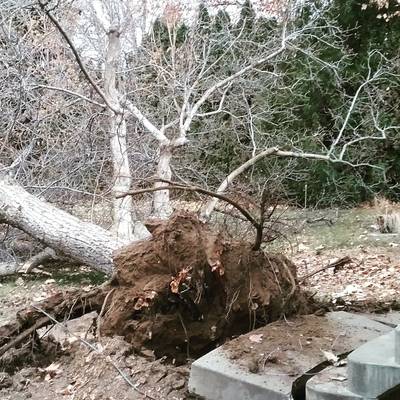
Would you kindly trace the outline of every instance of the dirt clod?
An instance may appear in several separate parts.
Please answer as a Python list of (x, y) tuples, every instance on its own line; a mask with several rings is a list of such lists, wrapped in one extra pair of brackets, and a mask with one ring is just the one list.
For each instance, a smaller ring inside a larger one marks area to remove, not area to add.
[(250, 243), (229, 241), (221, 234), (217, 234), (191, 214), (175, 214), (170, 220), (156, 226), (151, 240), (132, 244), (117, 252), (114, 257), (116, 271), (111, 282), (115, 289), (108, 309), (103, 318), (100, 331), (104, 335), (121, 335), (137, 349), (153, 349), (156, 356), (169, 356), (173, 358), (197, 356), (208, 350), (215, 344), (232, 335), (236, 335), (277, 319), (283, 314), (289, 315), (299, 311), (304, 303), (296, 284), (296, 267), (283, 255), (274, 255), (252, 250)]

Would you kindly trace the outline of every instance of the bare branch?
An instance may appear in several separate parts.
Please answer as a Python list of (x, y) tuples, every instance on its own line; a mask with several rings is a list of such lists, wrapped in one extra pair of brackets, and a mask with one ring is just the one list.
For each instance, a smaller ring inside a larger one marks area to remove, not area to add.
[(145, 117), (143, 113), (135, 106), (127, 100), (122, 105), (134, 116), (160, 143), (165, 145), (169, 144), (169, 140), (165, 135), (162, 130), (158, 129), (149, 119)]
[(108, 105), (104, 104), (98, 102), (78, 93), (71, 91), (70, 90), (58, 87), (46, 85), (37, 85), (33, 87), (32, 88), (32, 89), (36, 89), (41, 88), (56, 91), (62, 92), (67, 94), (78, 98), (98, 106), (104, 108), (108, 107), (106, 106)]
[(253, 226), (258, 227), (259, 224), (257, 220), (243, 207), (240, 204), (226, 196), (219, 193), (214, 192), (195, 186), (185, 186), (178, 183), (157, 179), (160, 181), (169, 184), (162, 186), (142, 189), (129, 191), (115, 197), (120, 198), (130, 195), (132, 196), (147, 193), (163, 190), (176, 190), (191, 191), (207, 195), (224, 201), (230, 204), (238, 210)]
[[(373, 52), (369, 54), (368, 63), (368, 73), (366, 78), (364, 82), (360, 84), (354, 96), (353, 97), (352, 101), (340, 130), (336, 138), (333, 142), (328, 152), (329, 157), (334, 151), (336, 147), (339, 143), (349, 122), (350, 118), (353, 113), (360, 94), (364, 88), (374, 81), (378, 79), (382, 74), (381, 68), (379, 69), (372, 75), (372, 70), (370, 65), (371, 57), (377, 52)], [(342, 159), (344, 152), (342, 151), (340, 159)]]
[(232, 84), (228, 84), (223, 93), (219, 103), (218, 109), (210, 112), (204, 113), (199, 113), (194, 116), (199, 117), (201, 118), (210, 116), (215, 115), (223, 111), (223, 106), (225, 101), (226, 95), (231, 85)]
[(191, 124), (193, 119), (196, 115), (199, 109), (208, 99), (215, 91), (221, 88), (235, 80), (242, 75), (252, 70), (262, 64), (274, 58), (283, 52), (286, 48), (287, 44), (286, 29), (286, 25), (284, 25), (282, 29), (281, 45), (278, 49), (266, 56), (250, 64), (233, 74), (219, 81), (215, 84), (206, 90), (204, 94), (200, 98), (193, 106), (188, 115), (184, 123), (182, 128), (185, 132), (189, 130)]
[(103, 100), (108, 107), (113, 111), (119, 115), (122, 111), (122, 110), (113, 106), (109, 101), (107, 97), (90, 75), (85, 66), (77, 50), (69, 36), (58, 21), (49, 10), (45, 9), (47, 4), (40, 0), (39, 0), (39, 4), (41, 8), (64, 38), (73, 53), (76, 60), (82, 72), (90, 84)]

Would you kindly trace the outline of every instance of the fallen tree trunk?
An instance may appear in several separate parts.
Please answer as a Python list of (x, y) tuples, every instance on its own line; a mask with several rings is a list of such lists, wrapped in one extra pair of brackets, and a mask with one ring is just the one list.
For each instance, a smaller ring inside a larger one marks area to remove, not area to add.
[(0, 174), (0, 222), (6, 223), (22, 230), (58, 252), (79, 262), (107, 274), (111, 274), (113, 267), (112, 252), (126, 244), (119, 240), (111, 233), (96, 225), (81, 220), (30, 194), (16, 182), (5, 174)]

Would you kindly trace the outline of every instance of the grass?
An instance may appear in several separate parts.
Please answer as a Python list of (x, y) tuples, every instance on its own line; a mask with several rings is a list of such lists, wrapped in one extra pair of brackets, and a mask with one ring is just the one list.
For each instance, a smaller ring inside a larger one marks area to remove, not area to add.
[[(288, 240), (294, 248), (302, 244), (313, 250), (320, 248), (331, 250), (343, 248), (343, 249), (363, 246), (374, 247), (389, 247), (390, 243), (398, 241), (398, 235), (382, 234), (377, 230), (376, 225), (377, 211), (373, 209), (367, 209), (358, 208), (346, 210), (319, 210), (315, 211), (309, 210), (288, 210), (282, 217), (289, 223), (285, 233)], [(288, 241), (280, 241), (273, 245), (278, 247), (287, 246)], [(321, 221), (310, 223), (306, 222), (307, 220), (312, 221), (322, 217), (326, 219)], [(332, 225), (327, 222), (332, 220)]]

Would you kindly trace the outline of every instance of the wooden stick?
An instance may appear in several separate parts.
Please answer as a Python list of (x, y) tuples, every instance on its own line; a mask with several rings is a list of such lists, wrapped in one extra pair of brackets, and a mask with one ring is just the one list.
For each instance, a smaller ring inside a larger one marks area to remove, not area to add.
[(155, 188), (148, 188), (136, 190), (129, 191), (125, 193), (116, 196), (117, 198), (121, 198), (129, 195), (133, 195), (131, 196), (162, 190), (180, 190), (197, 192), (203, 194), (210, 196), (215, 197), (226, 202), (230, 204), (238, 210), (255, 228), (258, 228), (259, 224), (257, 220), (250, 214), (251, 213), (235, 201), (224, 195), (217, 193), (195, 186), (184, 186), (175, 182), (171, 182), (171, 184)]
[(336, 261), (325, 266), (302, 277), (299, 278), (299, 282), (302, 283), (307, 279), (313, 276), (330, 268), (336, 268), (341, 267), (353, 261), (349, 256), (345, 256)]

